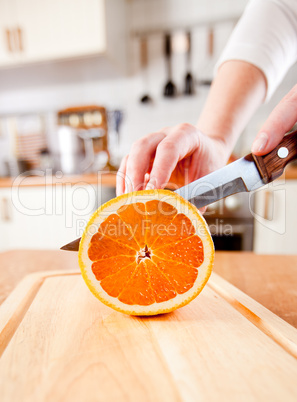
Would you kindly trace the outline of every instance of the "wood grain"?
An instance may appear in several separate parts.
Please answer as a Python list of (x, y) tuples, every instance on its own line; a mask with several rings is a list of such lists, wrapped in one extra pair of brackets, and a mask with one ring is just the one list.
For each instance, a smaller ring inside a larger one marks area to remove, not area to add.
[[(216, 252), (215, 257), (214, 271), (271, 311), (292, 325), (297, 328), (297, 256), (269, 255), (257, 255), (251, 252)], [(0, 254), (0, 304), (5, 300), (15, 287), (27, 274), (44, 270), (67, 270), (71, 271), (75, 269), (79, 270), (77, 262), (77, 254), (72, 252), (68, 252), (56, 250), (15, 250)]]
[[(252, 154), (253, 157), (259, 171), (265, 183), (268, 183), (272, 181), (281, 176), (284, 170), (288, 163), (296, 159), (297, 159), (297, 130), (285, 136), (278, 146), (269, 153), (267, 155), (259, 156)], [(288, 150), (288, 154), (286, 157), (282, 158), (278, 156), (278, 150), (283, 147)]]
[[(34, 299), (45, 279), (50, 276), (59, 276), (63, 274), (64, 278), (67, 274), (63, 271), (51, 271), (50, 273), (48, 271), (40, 273), (39, 272), (26, 276), (19, 284), (8, 300), (7, 298), (1, 307), (2, 311), (0, 322), (0, 357), (11, 339), (13, 335)], [(76, 272), (77, 276), (80, 272)], [(69, 272), (69, 274), (75, 274), (70, 272)]]
[[(66, 272), (65, 276), (60, 272), (38, 274), (42, 281), (25, 314), (19, 315), (19, 323), (0, 360), (0, 386), (1, 402), (20, 400), (24, 402), (63, 401), (199, 401), (281, 401), (296, 401), (297, 359), (293, 357), (297, 341), (297, 331), (238, 290), (213, 274), (206, 288), (192, 303), (172, 313), (154, 317), (130, 317), (114, 311), (100, 303), (90, 292), (79, 275)], [(4, 312), (14, 298), (14, 304), (19, 305), (24, 295), (18, 291), (13, 293), (0, 309), (0, 326)], [(282, 338), (275, 339), (275, 334), (280, 334)]]
[(0, 305), (25, 276), (31, 273), (42, 271), (52, 271), (67, 270), (72, 271), (75, 269), (79, 272), (77, 253), (69, 253), (58, 250), (14, 250), (0, 253)]
[(15, 400), (26, 401), (117, 401), (131, 400), (136, 401), (179, 401), (180, 399), (171, 375), (163, 361), (158, 346), (146, 326), (135, 319), (114, 312), (94, 298), (85, 285), (81, 277), (74, 276), (61, 278), (53, 277), (45, 281), (10, 343), (0, 362), (0, 393), (2, 402)]
[(291, 255), (260, 255), (250, 252), (216, 252), (215, 257), (214, 271), (229, 282), (274, 313), (292, 325), (297, 329), (297, 256)]

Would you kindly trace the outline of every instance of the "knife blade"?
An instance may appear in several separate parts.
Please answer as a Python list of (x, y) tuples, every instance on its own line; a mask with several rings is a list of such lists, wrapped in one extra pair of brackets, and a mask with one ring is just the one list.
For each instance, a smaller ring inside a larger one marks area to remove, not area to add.
[(176, 193), (188, 200), (198, 208), (201, 208), (221, 199), (239, 192), (246, 192), (254, 190), (264, 185), (265, 183), (261, 175), (251, 154), (250, 154), (211, 173), (179, 189), (175, 190)]
[[(287, 164), (297, 158), (297, 130), (293, 133), (286, 135), (278, 146), (268, 154), (263, 156), (258, 156), (250, 154), (235, 161), (181, 188), (175, 190), (176, 193), (188, 200), (198, 208), (201, 208), (221, 199), (236, 193), (253, 191), (274, 180), (282, 174)], [(79, 238), (61, 247), (61, 250), (78, 251), (80, 240)]]

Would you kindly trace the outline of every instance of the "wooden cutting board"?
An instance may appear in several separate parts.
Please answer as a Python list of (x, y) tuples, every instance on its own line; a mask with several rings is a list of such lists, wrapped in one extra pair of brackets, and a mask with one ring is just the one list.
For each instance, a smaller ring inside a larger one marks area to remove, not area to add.
[(116, 312), (99, 302), (90, 292), (78, 272), (59, 272), (31, 274), (24, 279), (0, 308), (0, 402), (87, 401), (163, 401), (297, 401), (297, 330), (279, 318), (218, 276), (214, 274), (201, 294), (191, 303), (175, 312), (155, 317), (132, 317)]

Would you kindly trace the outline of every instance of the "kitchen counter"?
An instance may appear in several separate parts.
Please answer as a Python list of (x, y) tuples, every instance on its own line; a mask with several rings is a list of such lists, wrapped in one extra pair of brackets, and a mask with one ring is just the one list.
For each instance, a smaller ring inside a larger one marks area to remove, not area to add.
[[(75, 175), (63, 175), (62, 177), (50, 176), (31, 176), (16, 178), (0, 178), (0, 188), (7, 188), (13, 185), (25, 186), (29, 187), (44, 186), (69, 183), (74, 184), (78, 183), (91, 184), (101, 184), (105, 186), (115, 187), (116, 183), (116, 171), (112, 172), (106, 172), (95, 174), (95, 173)], [(281, 180), (297, 180), (297, 166), (293, 165), (286, 168), (285, 174), (281, 176)]]
[(101, 184), (105, 186), (115, 187), (116, 183), (116, 172), (102, 172), (104, 173), (92, 174), (68, 175), (57, 176), (53, 175), (35, 176), (20, 176), (16, 178), (7, 177), (5, 178), (0, 178), (0, 188), (5, 188), (12, 187), (13, 185), (29, 187), (46, 186), (60, 184), (64, 184), (69, 183), (74, 184), (78, 183), (83, 184)]
[[(251, 252), (223, 252), (217, 251), (215, 257), (214, 271), (274, 313), (292, 325), (297, 328), (297, 256), (263, 255), (257, 255)], [(30, 250), (16, 250), (5, 252), (0, 254), (0, 305), (12, 291), (20, 280), (29, 273), (40, 271), (70, 270), (68, 271), (78, 270), (77, 253), (57, 250), (44, 251)]]

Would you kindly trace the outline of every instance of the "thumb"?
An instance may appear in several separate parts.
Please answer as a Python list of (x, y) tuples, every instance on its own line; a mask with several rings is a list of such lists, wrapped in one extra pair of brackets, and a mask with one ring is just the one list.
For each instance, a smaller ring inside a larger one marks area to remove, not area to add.
[(284, 136), (294, 125), (297, 121), (297, 84), (291, 90), (273, 110), (259, 132), (252, 146), (252, 152), (256, 155), (265, 155), (275, 148), (280, 142)]

